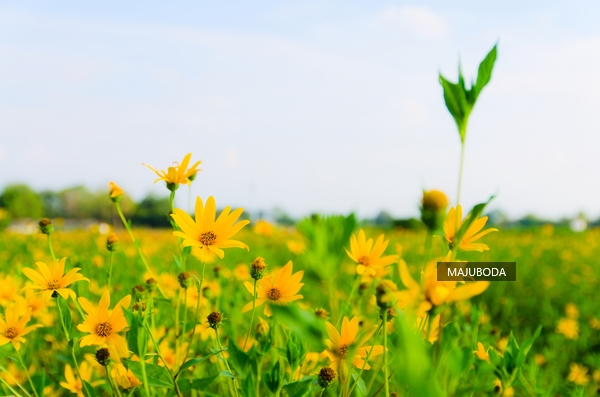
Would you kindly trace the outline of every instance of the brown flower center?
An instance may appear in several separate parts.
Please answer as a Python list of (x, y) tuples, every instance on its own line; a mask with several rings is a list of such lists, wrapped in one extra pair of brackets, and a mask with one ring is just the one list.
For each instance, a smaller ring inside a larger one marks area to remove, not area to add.
[(368, 267), (370, 263), (369, 257), (365, 256), (359, 258), (358, 263), (366, 267)]
[(96, 328), (96, 334), (103, 337), (109, 336), (112, 332), (112, 325), (107, 322), (103, 322), (105, 323), (98, 324)]
[(217, 236), (212, 231), (208, 231), (201, 234), (199, 240), (203, 245), (208, 246), (212, 245), (215, 243)]
[(347, 345), (341, 345), (339, 348), (338, 353), (340, 358), (344, 359), (346, 356), (348, 352), (349, 348)]
[(16, 328), (14, 327), (9, 327), (5, 332), (5, 337), (9, 339), (13, 339), (18, 336), (18, 332)]
[(48, 282), (48, 289), (50, 289), (55, 290), (60, 288), (60, 285), (58, 280), (52, 280)]
[(267, 294), (269, 299), (275, 301), (279, 300), (279, 297), (280, 299), (282, 295), (281, 291), (277, 288), (271, 288)]

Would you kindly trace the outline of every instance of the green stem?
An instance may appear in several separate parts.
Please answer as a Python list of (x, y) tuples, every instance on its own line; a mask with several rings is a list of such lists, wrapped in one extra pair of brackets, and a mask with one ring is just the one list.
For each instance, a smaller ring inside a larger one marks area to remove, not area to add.
[(457, 198), (456, 205), (460, 204), (460, 199), (462, 183), (464, 160), (465, 146), (464, 142), (461, 142), (461, 148), (460, 161), (459, 174), (458, 183), (457, 194)]
[(177, 299), (175, 317), (175, 360), (176, 365), (179, 365), (180, 361), (180, 330), (179, 319), (181, 307), (181, 287), (177, 292)]
[[(131, 228), (122, 211), (119, 202), (115, 202), (116, 208), (121, 220), (127, 231), (130, 238), (134, 244), (139, 256), (141, 259), (146, 269), (151, 278), (157, 280), (146, 259), (142, 252), (140, 247), (139, 242), (134, 236), (132, 232)], [(164, 298), (165, 296), (164, 292), (158, 283), (155, 285)]]
[(29, 374), (29, 372), (23, 361), (19, 351), (15, 346), (15, 350), (20, 363), (24, 370), (28, 380), (33, 392), (36, 397), (40, 397), (39, 396), (35, 387)]
[(150, 391), (148, 383), (147, 373), (144, 359), (140, 358), (140, 362), (142, 373), (142, 375), (144, 386), (145, 395), (147, 396), (151, 396)]
[(87, 382), (84, 381), (81, 374), (78, 363), (75, 353), (75, 348), (76, 344), (78, 341), (77, 339), (73, 339), (73, 344), (71, 348), (71, 353), (72, 357), (76, 370), (76, 372), (83, 385), (83, 390), (84, 388), (87, 395), (87, 396), (91, 396), (93, 395), (89, 390), (87, 386)]
[(58, 310), (61, 327), (64, 333), (68, 343), (69, 340), (70, 342), (70, 337), (64, 321), (62, 310), (60, 304), (60, 297), (59, 295), (56, 299), (56, 305)]
[(113, 268), (113, 251), (110, 251), (109, 267), (108, 282), (108, 290), (111, 291), (112, 270)]
[[(0, 382), (10, 391), (16, 396), (21, 397), (21, 395), (6, 382), (3, 377), (0, 377)], [(30, 394), (26, 392), (23, 388), (7, 371), (2, 368), (1, 368), (3, 372), (5, 372), (26, 394), (28, 396), (30, 396)]]
[[(387, 355), (387, 329), (384, 329), (383, 332), (384, 348), (383, 355), (384, 377), (384, 385), (385, 389), (384, 396), (389, 396), (390, 394), (388, 374)], [(388, 312), (387, 310), (384, 310), (383, 316), (383, 320), (382, 324), (387, 324)]]
[[(215, 327), (217, 345), (219, 350), (223, 350), (220, 340), (218, 329), (220, 327)], [(227, 370), (231, 373), (233, 373), (226, 357), (220, 352), (219, 354), (225, 363)], [(235, 396), (239, 397), (238, 391), (238, 387), (236, 378), (233, 379), (234, 386)], [(236, 342), (232, 342), (230, 339), (230, 343), (234, 343)]]
[(255, 315), (255, 309), (256, 309), (255, 305), (257, 297), (257, 291), (256, 284), (257, 286), (257, 281), (258, 280), (254, 279), (254, 287), (253, 292), (254, 290), (253, 298), (252, 313), (250, 325), (246, 336), (243, 348), (244, 352), (246, 349), (247, 344), (252, 328)]
[[(205, 274), (206, 263), (204, 261), (202, 271), (201, 278), (199, 282), (195, 276), (193, 277), (196, 279), (196, 283), (198, 291), (197, 298), (197, 304), (196, 308), (194, 324), (198, 325), (199, 318), (200, 306), (202, 286), (204, 280)], [(196, 330), (196, 326), (193, 327), (191, 338), (182, 362), (182, 366), (186, 361), (188, 356), (195, 336)], [(175, 379), (181, 371), (181, 367), (175, 376)]]
[(344, 306), (343, 310), (340, 313), (336, 326), (336, 328), (338, 328), (346, 312), (351, 305), (352, 301), (360, 283), (360, 275), (356, 275), (356, 280), (350, 293), (348, 300)]
[(112, 379), (111, 374), (110, 364), (108, 364), (105, 368), (106, 376), (114, 396), (122, 397), (121, 396), (121, 394), (119, 390), (118, 391), (118, 386), (115, 385)]
[(166, 361), (162, 355), (160, 351), (159, 347), (147, 322), (144, 323), (144, 324), (149, 333), (152, 342), (154, 346), (156, 352), (159, 357), (163, 363), (165, 367), (173, 379), (177, 396), (182, 396), (182, 395), (177, 382), (176, 375), (174, 376), (171, 370), (168, 366)]
[(47, 238), (49, 250), (54, 261), (56, 258), (55, 254), (53, 250), (51, 239), (51, 234), (47, 234), (48, 237)]
[[(374, 349), (375, 345), (372, 345), (367, 354), (359, 373), (348, 394), (351, 395), (353, 390), (357, 385), (365, 369), (367, 362), (369, 359)], [(374, 340), (376, 340), (380, 330), (381, 330), (384, 324), (383, 319), (382, 321), (375, 332), (374, 336)]]

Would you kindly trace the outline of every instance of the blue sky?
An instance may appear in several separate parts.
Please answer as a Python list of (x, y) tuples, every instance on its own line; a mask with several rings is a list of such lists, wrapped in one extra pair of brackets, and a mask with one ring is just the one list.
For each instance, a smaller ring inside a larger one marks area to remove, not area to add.
[(467, 206), (498, 194), (493, 206), (515, 217), (531, 212), (548, 217), (571, 216), (582, 210), (594, 219), (600, 216), (600, 184), (596, 181), (600, 164), (600, 121), (596, 115), (600, 97), (600, 28), (597, 23), (600, 5), (594, 2), (363, 2), (170, 2), (4, 2), (0, 6), (0, 184), (25, 182), (38, 189), (58, 189), (80, 183), (101, 190), (112, 179), (138, 199), (148, 192), (166, 193), (141, 162), (163, 169), (189, 152), (205, 163), (192, 191), (200, 196), (214, 195), (219, 205), (244, 206), (251, 210), (281, 208), (296, 216), (313, 212), (356, 212), (369, 217), (384, 209), (396, 216), (416, 215), (422, 188), (440, 188), (455, 198), (460, 145), (454, 124), (445, 107), (437, 77), (439, 71), (454, 81), (459, 58), (466, 76), (474, 76), (478, 63), (497, 40), (499, 54), (492, 81), (481, 96), (471, 118), (467, 139), (463, 200)]

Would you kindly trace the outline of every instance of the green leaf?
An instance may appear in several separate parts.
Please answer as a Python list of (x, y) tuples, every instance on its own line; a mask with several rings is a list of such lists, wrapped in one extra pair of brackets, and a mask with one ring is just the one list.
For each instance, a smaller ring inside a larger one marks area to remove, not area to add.
[(291, 328), (293, 332), (303, 336), (304, 340), (310, 347), (312, 351), (322, 351), (326, 349), (323, 341), (327, 339), (324, 330), (324, 325), (313, 313), (302, 310), (296, 306), (292, 305), (285, 306), (271, 305), (271, 308), (276, 318), (282, 323)]
[(479, 218), (483, 212), (486, 206), (492, 201), (495, 196), (491, 196), (486, 203), (480, 203), (474, 206), (456, 234), (453, 241), (459, 242), (465, 234), (466, 232), (473, 222)]
[(282, 389), (286, 391), (288, 396), (293, 397), (302, 397), (307, 395), (310, 391), (315, 380), (313, 376), (310, 378), (304, 379), (300, 381), (288, 384)]
[(536, 330), (533, 335), (533, 336), (527, 339), (522, 343), (521, 347), (517, 356), (516, 363), (517, 367), (522, 367), (525, 362), (527, 356), (532, 346), (535, 341), (541, 333), (542, 328), (541, 324)]
[(221, 375), (215, 375), (207, 377), (196, 379), (180, 379), (177, 381), (179, 389), (183, 393), (187, 392), (191, 390), (203, 390), (207, 388), (211, 383), (217, 379)]
[[(361, 377), (356, 385), (356, 389), (360, 396), (367, 396), (367, 390), (365, 382), (363, 378)], [(353, 372), (352, 374), (353, 382), (357, 382), (356, 381), (358, 374)]]
[(207, 360), (211, 357), (224, 351), (225, 351), (229, 350), (225, 348), (220, 350), (219, 350), (200, 358), (197, 358), (191, 359), (185, 362), (181, 367), (179, 371), (180, 372), (181, 372), (190, 367), (194, 365), (196, 365)]
[(479, 66), (476, 84), (474, 85), (473, 89), (475, 93), (475, 100), (484, 87), (488, 84), (491, 78), (494, 65), (495, 61), (497, 57), (497, 45), (495, 45), (486, 56)]
[(239, 348), (235, 342), (230, 340), (229, 347), (230, 360), (230, 364), (240, 373), (245, 375), (249, 368), (248, 364), (250, 359), (246, 353)]
[[(145, 366), (148, 383), (149, 386), (153, 387), (174, 388), (173, 380), (166, 368), (157, 365), (146, 363)], [(143, 382), (142, 364), (140, 362), (128, 360), (123, 360), (123, 364), (132, 371), (139, 380)]]

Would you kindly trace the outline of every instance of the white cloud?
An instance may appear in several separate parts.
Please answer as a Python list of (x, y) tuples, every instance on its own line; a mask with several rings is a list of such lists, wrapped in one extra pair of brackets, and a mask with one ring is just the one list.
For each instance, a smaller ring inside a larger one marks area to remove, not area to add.
[(447, 35), (450, 30), (449, 24), (444, 18), (425, 7), (415, 6), (406, 6), (400, 7), (390, 6), (385, 8), (382, 14), (382, 18), (389, 23), (404, 30), (407, 30), (418, 36), (430, 39), (439, 39)]

